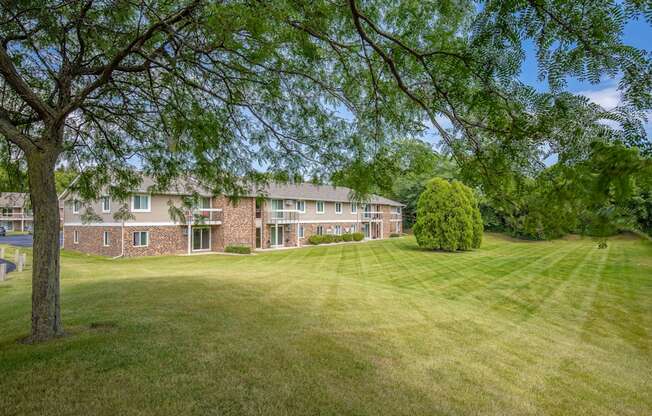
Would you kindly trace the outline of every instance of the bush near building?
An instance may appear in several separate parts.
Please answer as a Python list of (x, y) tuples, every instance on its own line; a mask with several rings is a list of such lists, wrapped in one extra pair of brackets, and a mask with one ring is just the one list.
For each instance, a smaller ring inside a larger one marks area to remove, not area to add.
[(225, 247), (225, 251), (226, 253), (245, 254), (251, 254), (251, 249), (249, 246), (237, 245), (229, 245)]

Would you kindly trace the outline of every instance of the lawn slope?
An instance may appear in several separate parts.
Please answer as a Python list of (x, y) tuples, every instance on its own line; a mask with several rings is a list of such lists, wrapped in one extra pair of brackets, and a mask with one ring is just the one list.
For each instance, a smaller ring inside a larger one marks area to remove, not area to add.
[(241, 257), (216, 255), (112, 260), (70, 253), (62, 255), (62, 302), (64, 325), (70, 336), (43, 345), (25, 346), (15, 342), (27, 334), (30, 318), (30, 270), (0, 284), (0, 415), (78, 414), (109, 415), (249, 414), (254, 415), (320, 414), (432, 414), (453, 415), (486, 414), (652, 415), (652, 243), (624, 237), (612, 240), (604, 251), (588, 238), (546, 242), (519, 242), (488, 234), (481, 249), (466, 253), (442, 253), (419, 251), (413, 238), (273, 252)]

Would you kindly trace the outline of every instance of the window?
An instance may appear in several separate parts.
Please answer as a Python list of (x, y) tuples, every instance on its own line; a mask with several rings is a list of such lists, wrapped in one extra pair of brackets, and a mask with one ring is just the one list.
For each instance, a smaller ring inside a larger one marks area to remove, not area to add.
[(271, 217), (273, 219), (283, 219), (284, 217), (284, 200), (278, 199), (272, 199), (271, 202), (271, 212), (272, 210)]
[(132, 208), (131, 206), (133, 212), (150, 212), (150, 195), (133, 195), (132, 198)]
[(200, 197), (198, 201), (196, 201), (194, 208), (198, 210), (205, 209), (209, 209), (211, 208), (211, 204), (210, 197)]
[(351, 231), (349, 232), (354, 233), (355, 233), (357, 228), (356, 224), (353, 224), (350, 229)]
[(295, 210), (301, 213), (305, 213), (305, 201), (299, 200), (298, 199), (295, 203)]
[(304, 238), (304, 227), (302, 225), (298, 225), (298, 237), (300, 238)]
[(101, 208), (103, 213), (110, 213), (111, 211), (110, 203), (110, 199), (108, 196), (104, 196), (102, 197), (101, 198)]
[(342, 203), (340, 202), (336, 202), (335, 205), (335, 210), (336, 214), (342, 214)]
[(255, 204), (255, 218), (261, 218), (262, 206), (262, 202), (260, 199), (256, 199)]
[(74, 244), (78, 244), (79, 242), (79, 231), (77, 230), (75, 230), (73, 234), (73, 240)]
[(110, 246), (110, 234), (108, 231), (104, 231), (103, 234), (103, 246), (107, 247)]
[(316, 204), (316, 213), (318, 214), (322, 214), (325, 212), (325, 208), (324, 203), (323, 201), (317, 201)]
[(143, 247), (148, 246), (148, 241), (149, 233), (145, 231), (138, 231), (133, 233), (133, 245), (136, 247)]
[(392, 207), (393, 213), (398, 214), (402, 213), (401, 212), (401, 207)]
[(351, 205), (351, 212), (352, 214), (356, 214), (357, 212), (357, 204), (356, 202), (352, 202)]
[(319, 235), (323, 235), (323, 226), (317, 226), (316, 229), (316, 234)]
[(73, 203), (73, 214), (79, 214), (79, 213), (81, 209), (81, 201), (77, 200), (74, 200)]
[(335, 228), (335, 235), (341, 235), (342, 233), (341, 227), (340, 225), (336, 225)]

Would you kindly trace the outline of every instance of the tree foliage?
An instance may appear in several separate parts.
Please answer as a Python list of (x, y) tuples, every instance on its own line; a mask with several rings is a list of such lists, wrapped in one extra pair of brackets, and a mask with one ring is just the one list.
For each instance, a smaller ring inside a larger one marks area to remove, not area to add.
[(487, 230), (506, 231), (518, 237), (530, 239), (547, 239), (556, 238), (572, 232), (594, 236), (605, 237), (621, 230), (637, 230), (649, 233), (650, 214), (649, 193), (652, 183), (652, 164), (650, 159), (641, 155), (638, 149), (618, 143), (610, 144), (595, 141), (590, 147), (589, 154), (586, 159), (571, 165), (556, 164), (546, 169), (533, 179), (523, 178), (515, 185), (505, 190), (511, 203), (504, 203), (504, 199), (489, 200), (486, 196), (480, 205)]
[[(202, 179), (215, 193), (240, 194), (245, 186), (269, 179), (262, 171), (275, 172), (286, 178), (311, 177), (320, 180), (351, 165), (363, 168), (393, 138), (422, 133), (432, 126), (465, 175), (497, 199), (504, 185), (525, 172), (534, 178), (548, 152), (555, 152), (563, 163), (573, 163), (588, 154), (585, 144), (597, 140), (643, 145), (647, 142), (640, 122), (651, 101), (650, 56), (621, 42), (626, 21), (651, 17), (647, 2), (603, 0), (585, 4), (557, 0), (473, 2), (469, 0), (427, 1), (310, 1), (280, 0), (275, 2), (188, 0), (102, 2), (98, 1), (20, 0), (2, 2), (0, 13), (0, 133), (12, 154), (20, 154), (26, 164), (35, 216), (33, 326), (32, 340), (46, 339), (61, 331), (58, 301), (58, 215), (54, 169), (62, 160), (82, 173), (74, 187), (84, 199), (93, 199), (107, 184), (112, 197), (122, 200), (139, 182), (134, 166), (153, 176), (162, 189), (176, 177), (191, 173)], [(621, 73), (620, 87), (626, 104), (609, 112), (562, 91), (567, 75), (594, 81)], [(542, 94), (518, 81), (525, 41), (536, 43), (540, 74), (554, 88)], [(353, 186), (362, 194), (371, 187), (362, 179)], [(623, 127), (616, 130), (599, 123), (608, 118)], [(442, 117), (452, 123), (452, 129), (443, 128)]]
[(467, 250), (480, 247), (483, 233), (483, 223), (476, 199), (471, 189), (458, 181), (449, 182), (440, 178), (435, 178), (427, 183), (426, 188), (419, 198), (417, 208), (417, 219), (413, 229), (419, 246), (429, 249), (452, 251)]

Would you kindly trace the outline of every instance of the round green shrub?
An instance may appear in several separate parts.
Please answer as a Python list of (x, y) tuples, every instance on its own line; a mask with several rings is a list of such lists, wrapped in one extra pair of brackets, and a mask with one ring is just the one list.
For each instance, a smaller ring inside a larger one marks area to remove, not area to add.
[(418, 245), (423, 248), (449, 251), (466, 250), (480, 247), (483, 233), (483, 222), (477, 202), (472, 190), (458, 181), (449, 182), (440, 178), (434, 178), (427, 184), (425, 189), (420, 196), (417, 205), (417, 219), (413, 229)]
[(356, 232), (352, 234), (352, 236), (354, 241), (360, 241), (364, 239), (364, 234), (361, 232)]
[(324, 242), (321, 235), (314, 234), (316, 235), (312, 235), (308, 238), (308, 242), (313, 245), (318, 245)]
[(323, 243), (327, 244), (335, 242), (334, 241), (334, 236), (330, 234), (322, 235)]
[(334, 238), (334, 242), (342, 242), (343, 240), (341, 235), (335, 235)]
[(350, 233), (346, 233), (342, 235), (342, 240), (346, 242), (349, 242), (353, 240), (353, 235)]
[(237, 245), (228, 245), (224, 248), (226, 253), (245, 254), (249, 254), (251, 253), (251, 249), (249, 246)]

